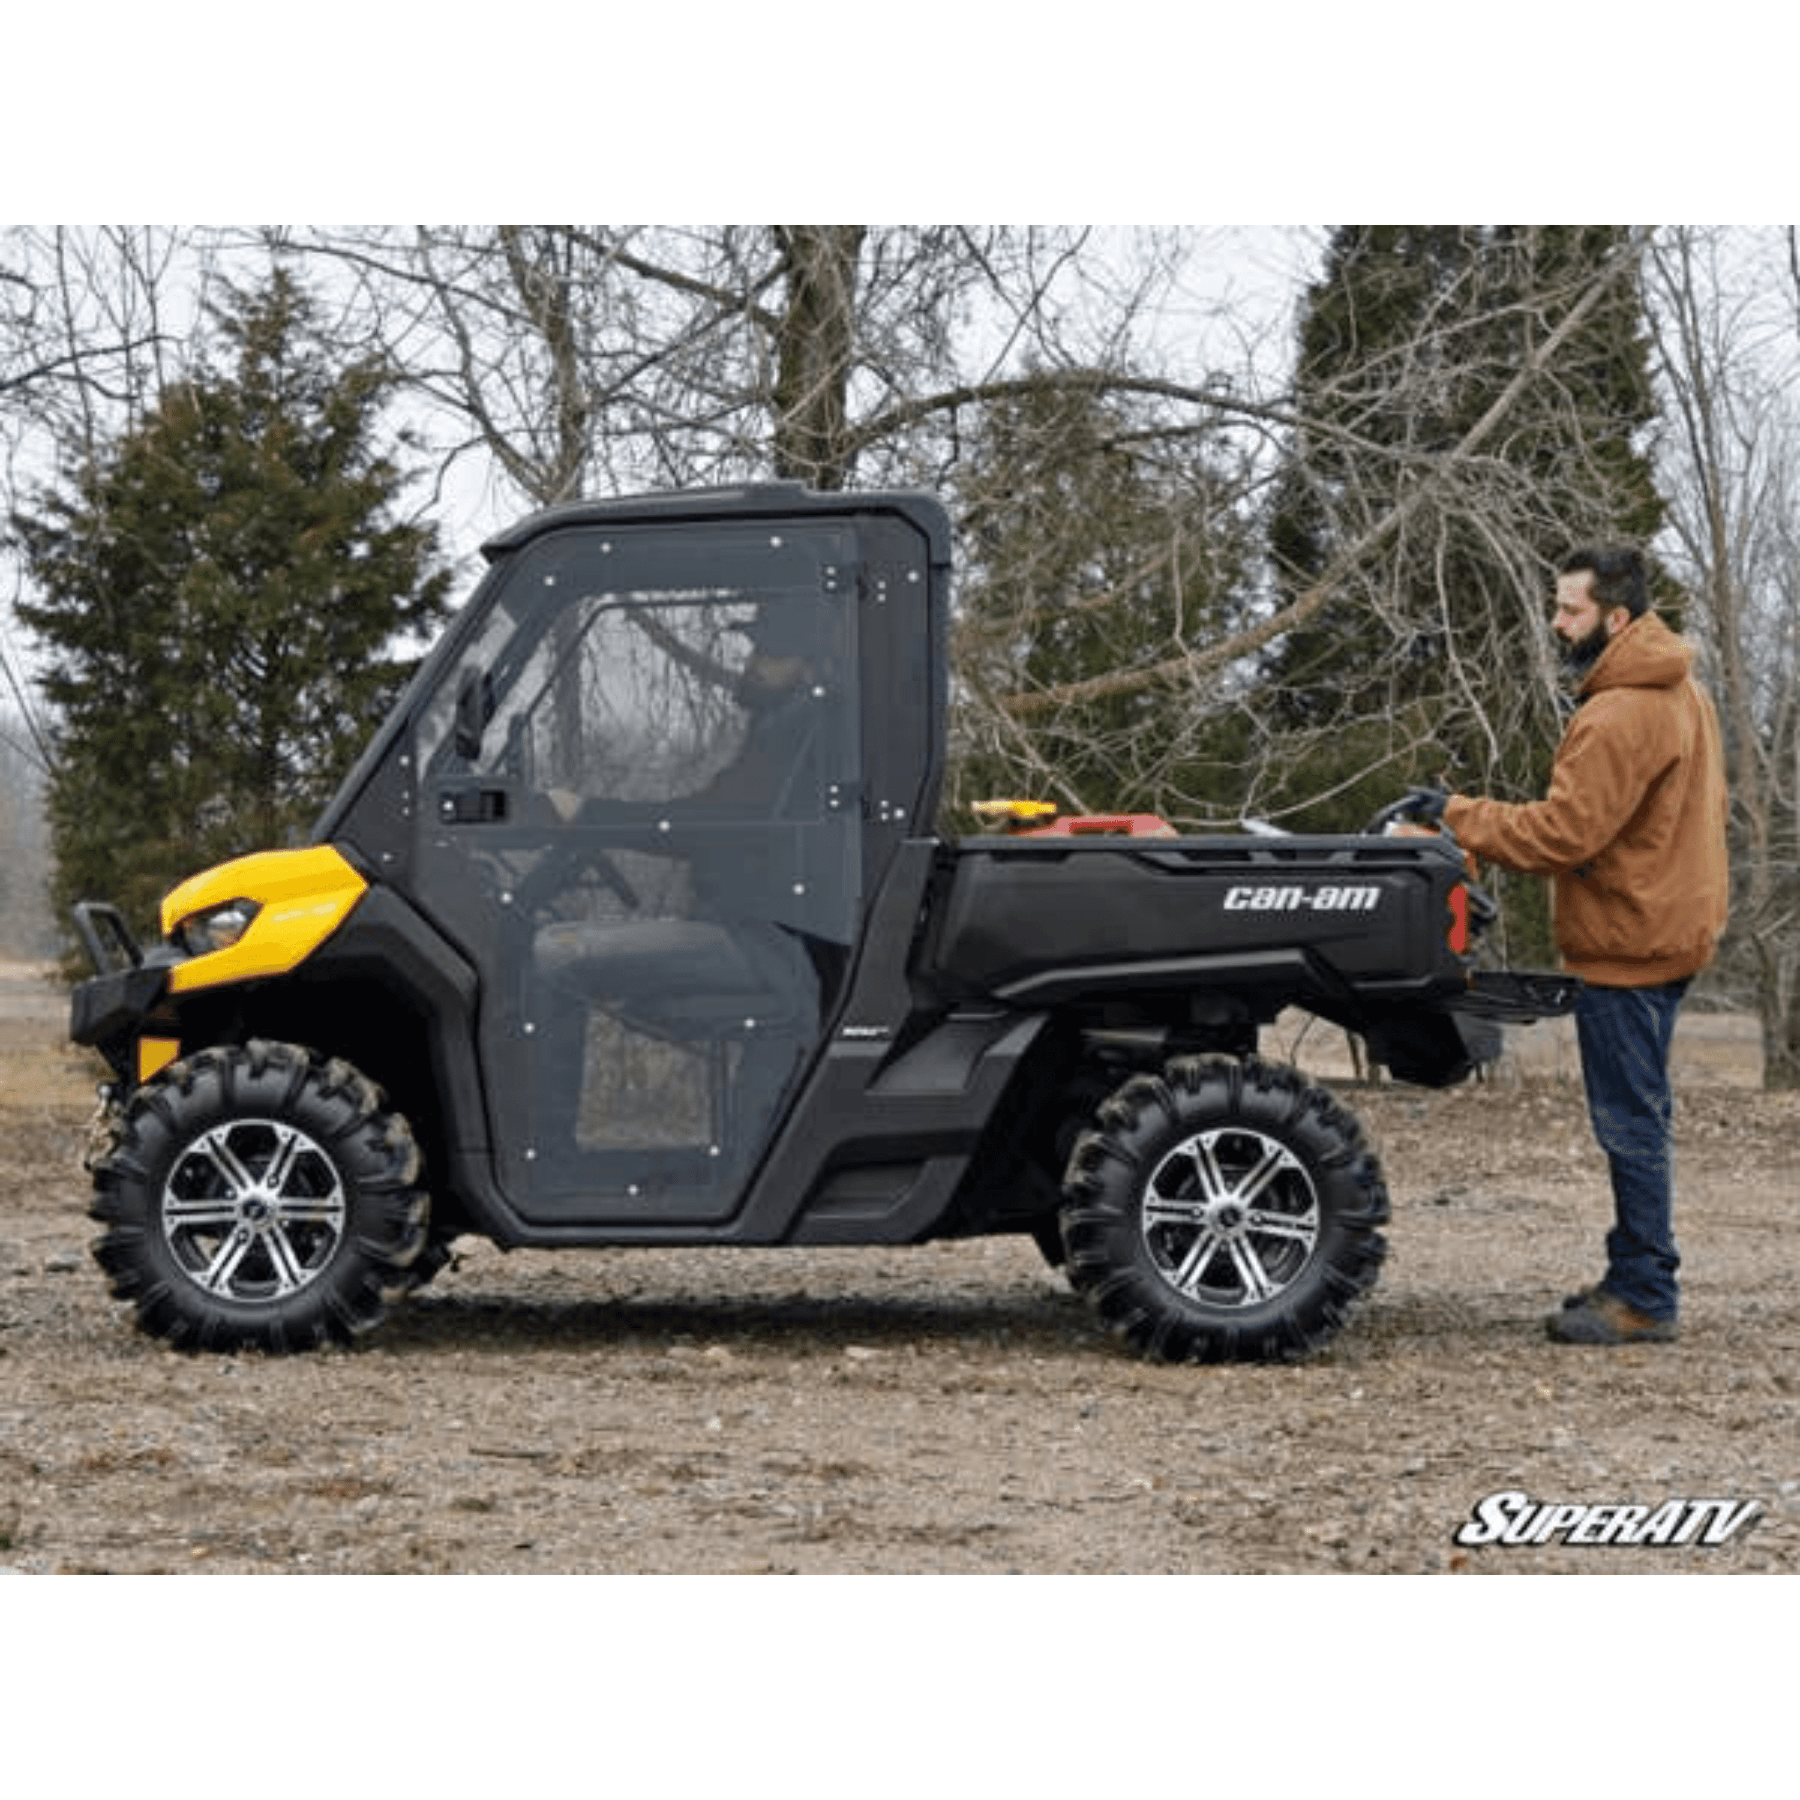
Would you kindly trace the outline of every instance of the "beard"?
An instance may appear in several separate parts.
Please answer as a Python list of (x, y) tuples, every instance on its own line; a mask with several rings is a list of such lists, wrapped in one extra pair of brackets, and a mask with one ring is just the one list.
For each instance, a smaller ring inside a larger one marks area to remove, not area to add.
[(1578, 682), (1586, 676), (1610, 641), (1606, 622), (1603, 617), (1588, 634), (1578, 640), (1561, 642), (1559, 653), (1560, 661), (1565, 676), (1573, 682)]

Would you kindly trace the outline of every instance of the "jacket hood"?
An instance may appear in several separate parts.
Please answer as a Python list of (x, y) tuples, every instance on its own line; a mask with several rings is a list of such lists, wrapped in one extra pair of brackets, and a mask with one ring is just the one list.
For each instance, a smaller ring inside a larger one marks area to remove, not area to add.
[(1585, 698), (1614, 687), (1665, 688), (1676, 686), (1688, 676), (1693, 662), (1694, 648), (1653, 613), (1646, 613), (1635, 620), (1608, 645), (1581, 686), (1581, 695)]

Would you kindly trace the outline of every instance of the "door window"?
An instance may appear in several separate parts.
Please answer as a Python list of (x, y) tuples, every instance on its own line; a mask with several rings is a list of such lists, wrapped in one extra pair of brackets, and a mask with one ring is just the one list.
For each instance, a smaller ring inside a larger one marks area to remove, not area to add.
[(614, 1215), (712, 1219), (727, 1212), (818, 1037), (823, 1009), (856, 925), (859, 867), (850, 531), (840, 526), (785, 532), (685, 527), (679, 534), (641, 531), (547, 539), (523, 553), (495, 608), (421, 721), (423, 888), (441, 918), (471, 948), (490, 983), (481, 1034), (509, 1187), (549, 1217), (603, 1191)]

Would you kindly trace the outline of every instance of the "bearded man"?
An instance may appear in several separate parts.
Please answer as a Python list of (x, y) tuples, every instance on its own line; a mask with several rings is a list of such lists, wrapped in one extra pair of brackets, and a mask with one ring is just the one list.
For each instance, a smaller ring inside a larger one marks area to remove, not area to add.
[(1673, 1105), (1669, 1074), (1670, 1045), (1679, 1010), (1692, 978), (1709, 962), (1728, 915), (1727, 794), (1716, 712), (1692, 673), (1693, 649), (1651, 610), (1644, 558), (1635, 548), (1574, 551), (1560, 566), (1552, 623), (1577, 699), (1543, 800), (1518, 805), (1452, 794), (1427, 803), (1465, 848), (1503, 868), (1552, 877), (1556, 939), (1566, 967), (1585, 982), (1575, 1015), (1590, 1120), (1609, 1167), (1615, 1208), (1601, 1280), (1569, 1296), (1547, 1321), (1548, 1335), (1563, 1343), (1608, 1345), (1673, 1341), (1679, 1329), (1679, 1258), (1673, 1227)]

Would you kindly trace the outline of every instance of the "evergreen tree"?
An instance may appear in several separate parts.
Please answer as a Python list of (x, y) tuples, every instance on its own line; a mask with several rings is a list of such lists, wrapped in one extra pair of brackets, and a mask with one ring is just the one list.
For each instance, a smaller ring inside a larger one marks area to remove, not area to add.
[[(1303, 590), (1339, 549), (1429, 472), (1434, 491), (1371, 569), (1277, 647), (1264, 666), (1264, 709), (1278, 742), (1273, 808), (1304, 829), (1353, 829), (1406, 786), (1443, 772), (1460, 787), (1522, 799), (1540, 795), (1564, 718), (1545, 626), (1556, 561), (1579, 541), (1650, 541), (1663, 520), (1646, 441), (1657, 414), (1641, 291), (1636, 280), (1618, 280), (1480, 453), (1457, 464), (1452, 454), (1624, 237), (1618, 227), (1340, 227), (1301, 310), (1296, 377), (1298, 427), (1285, 462), (1269, 538), (1278, 581), (1288, 596)], [(1516, 957), (1548, 956), (1548, 920), (1541, 884), (1501, 881)]]
[(211, 315), (213, 363), (166, 389), (137, 424), (11, 521), (39, 597), (17, 611), (51, 653), (43, 690), (58, 719), (50, 803), (59, 912), (78, 897), (115, 898), (140, 930), (150, 928), (159, 895), (193, 868), (296, 838), (311, 822), (408, 673), (403, 643), (443, 617), (450, 573), (437, 565), (436, 529), (394, 517), (405, 478), (375, 439), (390, 377), (377, 362), (334, 363), (309, 296), (280, 269), (257, 291), (235, 290)]
[[(1648, 541), (1663, 518), (1643, 437), (1657, 416), (1640, 295), (1635, 283), (1621, 283), (1513, 415), (1498, 443), (1457, 471), (1370, 574), (1282, 644), (1268, 666), (1272, 715), (1308, 747), (1304, 775), (1287, 783), (1290, 806), (1329, 793), (1309, 822), (1348, 826), (1404, 781), (1442, 767), (1464, 782), (1525, 794), (1535, 787), (1560, 727), (1542, 656), (1551, 571), (1570, 544), (1589, 539)], [(1341, 227), (1302, 309), (1296, 382), (1300, 426), (1287, 461), (1270, 539), (1280, 581), (1292, 593), (1318, 574), (1337, 547), (1426, 471), (1444, 475), (1443, 460), (1484, 413), (1619, 235), (1613, 227)]]
[(1203, 442), (1159, 431), (1118, 396), (1047, 380), (987, 405), (973, 431), (954, 494), (963, 532), (955, 665), (959, 692), (952, 803), (1005, 795), (1055, 800), (1062, 811), (1191, 813), (1216, 801), (1219, 708), (1165, 682), (1124, 683), (1115, 691), (1027, 712), (1016, 701), (1163, 663), (1184, 645), (1211, 641), (1227, 627), (1256, 547), (1229, 473)]

